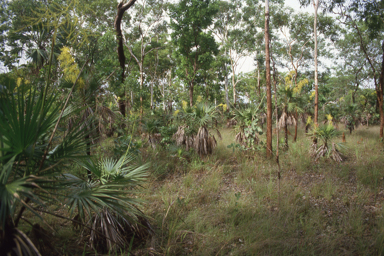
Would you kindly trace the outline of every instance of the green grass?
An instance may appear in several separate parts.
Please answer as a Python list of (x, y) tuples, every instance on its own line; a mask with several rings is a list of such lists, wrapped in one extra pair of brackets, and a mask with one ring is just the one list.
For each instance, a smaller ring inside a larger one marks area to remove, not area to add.
[[(265, 152), (244, 151), (226, 147), (234, 142), (234, 134), (231, 129), (221, 129), (223, 140), (218, 140), (218, 145), (212, 155), (201, 159), (195, 154), (182, 149), (172, 148), (155, 150), (142, 148), (141, 162), (151, 161), (151, 178), (148, 184), (141, 189), (140, 197), (145, 201), (143, 212), (151, 218), (156, 235), (140, 248), (134, 248), (133, 253), (155, 251), (155, 255), (384, 255), (384, 176), (383, 145), (378, 139), (378, 127), (361, 127), (350, 134), (345, 131), (347, 142), (343, 152), (344, 162), (336, 163), (330, 159), (320, 159), (316, 164), (309, 154), (309, 149), (312, 143), (299, 128), (298, 142), (292, 143), (293, 136), (289, 136), (289, 150), (279, 150), (282, 177), (279, 195), (278, 191), (277, 166), (274, 158), (269, 160), (265, 159)], [(49, 224), (59, 232), (54, 236), (60, 251), (65, 255), (78, 255), (84, 252), (84, 241), (77, 246), (75, 240), (68, 243), (63, 242), (75, 236), (70, 222), (55, 219), (51, 216), (45, 216)], [(113, 147), (112, 142), (108, 140), (94, 151), (106, 155), (110, 154), (105, 149)], [(23, 222), (22, 229), (27, 231), (31, 228)], [(34, 216), (27, 215), (28, 219), (37, 220)], [(126, 255), (126, 251), (116, 255)]]
[[(195, 158), (190, 164), (188, 169), (180, 176), (158, 181), (158, 192), (151, 190), (152, 196), (148, 197), (144, 190), (143, 194), (147, 202), (147, 213), (154, 212), (153, 207), (163, 209), (169, 208), (170, 203), (183, 195), (183, 204), (174, 203), (166, 216), (167, 230), (163, 235), (166, 242), (159, 246), (161, 253), (168, 255), (347, 255), (351, 254), (368, 255), (380, 254), (383, 250), (384, 229), (379, 224), (383, 222), (381, 192), (383, 191), (384, 165), (382, 158), (382, 145), (378, 140), (378, 127), (362, 128), (356, 130), (350, 135), (346, 133), (347, 140), (346, 149), (342, 152), (346, 158), (342, 163), (338, 164), (329, 159), (321, 159), (315, 164), (307, 151), (312, 143), (299, 129), (298, 142), (293, 143), (290, 135), (289, 151), (279, 150), (282, 173), (280, 201), (277, 191), (277, 166), (273, 160), (266, 160), (262, 152), (243, 152), (236, 148), (227, 148), (234, 140), (234, 134), (228, 129), (222, 129), (223, 140), (218, 142), (218, 146), (213, 155), (201, 160)], [(151, 216), (160, 224), (164, 218), (165, 214), (164, 209)]]

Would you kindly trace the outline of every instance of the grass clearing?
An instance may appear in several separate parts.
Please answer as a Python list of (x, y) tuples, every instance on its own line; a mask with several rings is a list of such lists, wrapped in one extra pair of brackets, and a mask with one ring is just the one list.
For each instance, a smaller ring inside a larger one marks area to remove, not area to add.
[[(277, 167), (274, 159), (266, 160), (263, 152), (242, 151), (238, 148), (228, 148), (234, 141), (234, 133), (229, 129), (221, 129), (223, 140), (218, 140), (218, 146), (212, 155), (201, 159), (195, 154), (182, 149), (156, 150), (142, 150), (142, 162), (152, 161), (152, 173), (150, 182), (141, 189), (141, 197), (145, 203), (142, 211), (151, 218), (156, 235), (139, 249), (134, 250), (135, 255), (152, 255), (148, 253), (155, 250), (157, 255), (380, 255), (384, 253), (384, 182), (383, 144), (377, 140), (377, 127), (360, 127), (350, 135), (346, 133), (347, 143), (343, 153), (345, 160), (340, 164), (328, 159), (321, 159), (315, 163), (308, 153), (312, 141), (302, 134), (294, 144), (289, 136), (289, 150), (280, 149), (280, 159), (282, 170), (281, 191), (278, 195)], [(48, 215), (44, 216), (53, 229), (57, 230), (54, 240), (63, 255), (77, 255), (89, 250), (81, 242), (75, 246), (77, 241), (71, 241), (71, 234), (76, 231), (69, 220), (58, 220)], [(23, 221), (21, 228), (28, 232), (30, 226)], [(116, 255), (128, 255), (125, 251)], [(110, 140), (107, 145), (112, 148)], [(36, 217), (27, 216), (29, 220)], [(93, 255), (90, 251), (87, 255)]]
[[(277, 167), (273, 160), (266, 160), (261, 152), (252, 154), (233, 148), (226, 147), (234, 142), (234, 135), (230, 129), (222, 129), (223, 140), (218, 142), (218, 146), (213, 155), (201, 160), (194, 158), (189, 164), (188, 170), (182, 175), (175, 175), (162, 181), (156, 181), (159, 192), (163, 191), (162, 210), (153, 215), (159, 224), (165, 215), (164, 209), (169, 208), (170, 203), (175, 201), (166, 217), (168, 233), (162, 234), (167, 238), (162, 250), (165, 255), (344, 255), (357, 254), (361, 255), (378, 254), (383, 250), (383, 245), (378, 241), (383, 241), (383, 216), (382, 203), (384, 199), (383, 183), (384, 169), (382, 145), (377, 139), (377, 127), (360, 127), (350, 135), (346, 133), (347, 140), (346, 147), (342, 152), (346, 159), (342, 163), (338, 164), (328, 159), (321, 159), (315, 164), (308, 153), (311, 141), (302, 135), (295, 144), (290, 141), (288, 151), (280, 150), (280, 158), (282, 169), (282, 176), (280, 200), (277, 191)], [(148, 213), (153, 213), (153, 197), (147, 197), (144, 192)]]

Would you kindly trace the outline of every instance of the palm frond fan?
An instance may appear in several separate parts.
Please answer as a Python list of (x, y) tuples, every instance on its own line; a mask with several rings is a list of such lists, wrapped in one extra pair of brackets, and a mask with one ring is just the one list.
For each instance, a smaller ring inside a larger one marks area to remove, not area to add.
[(108, 208), (104, 208), (99, 213), (95, 213), (89, 221), (89, 223), (92, 228), (89, 239), (90, 244), (92, 249), (103, 252), (114, 251), (126, 247), (133, 240), (136, 246), (145, 241), (148, 236), (154, 234), (154, 231), (148, 220), (142, 216), (129, 216), (114, 212), (114, 211)]

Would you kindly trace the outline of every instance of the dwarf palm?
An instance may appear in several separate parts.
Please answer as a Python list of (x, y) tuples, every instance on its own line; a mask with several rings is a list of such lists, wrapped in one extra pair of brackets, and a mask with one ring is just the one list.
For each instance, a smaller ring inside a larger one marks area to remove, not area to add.
[(279, 128), (283, 127), (285, 135), (285, 147), (288, 148), (288, 125), (292, 124), (295, 125), (295, 135), (294, 140), (295, 142), (297, 134), (297, 130), (298, 114), (303, 112), (299, 105), (299, 98), (295, 97), (296, 93), (295, 92), (296, 87), (286, 86), (281, 86), (279, 92), (280, 96), (280, 103), (282, 111), (281, 115), (279, 119)]
[[(180, 122), (180, 126), (174, 136), (178, 145), (186, 145), (187, 151), (191, 145), (200, 156), (211, 154), (217, 143), (216, 139), (214, 135), (210, 134), (209, 128), (213, 128), (213, 122), (217, 117), (218, 113), (215, 106), (209, 106), (208, 104), (200, 103), (193, 107), (187, 107), (181, 115), (180, 113), (181, 118), (179, 118)], [(215, 129), (217, 134), (220, 139), (221, 135), (217, 128)]]
[[(323, 144), (319, 148), (314, 150), (313, 155), (315, 158), (316, 162), (320, 157), (324, 157), (331, 158), (337, 162), (341, 162), (342, 158), (338, 148), (342, 147), (342, 143), (336, 143), (332, 142), (332, 140), (341, 136), (341, 132), (334, 127), (332, 123), (321, 126), (314, 126), (314, 128), (308, 135), (313, 139), (317, 139), (317, 141), (321, 141)], [(332, 148), (328, 145), (331, 143)]]
[[(61, 104), (56, 104), (56, 99), (53, 95), (44, 100), (42, 94), (36, 95), (31, 88), (25, 95), (21, 86), (16, 94), (10, 93), (1, 95), (0, 108), (1, 113), (0, 118), (0, 209), (0, 251), (5, 254), (29, 255), (23, 253), (28, 251), (30, 255), (40, 255), (26, 235), (16, 228), (26, 208), (39, 216), (35, 208), (39, 205), (39, 211), (49, 212), (47, 206), (65, 201), (71, 214), (78, 214), (83, 221), (104, 209), (108, 209), (116, 214), (130, 217), (134, 222), (138, 219), (131, 216), (138, 216), (137, 201), (131, 198), (132, 191), (126, 190), (127, 184), (136, 182), (138, 177), (142, 177), (143, 168), (134, 169), (136, 180), (128, 177), (133, 173), (126, 166), (126, 160), (117, 162), (122, 166), (125, 182), (117, 181), (111, 181), (107, 183), (100, 182), (101, 179), (90, 182), (84, 179), (68, 174), (64, 174), (65, 169), (72, 160), (84, 158), (87, 142), (84, 138), (87, 134), (83, 128), (68, 130), (58, 136), (54, 136), (52, 129), (58, 121)], [(51, 146), (47, 139), (53, 136), (53, 142)], [(67, 109), (63, 115), (71, 114)], [(92, 172), (97, 178), (100, 173)], [(79, 127), (85, 127), (80, 124)]]
[(257, 108), (251, 107), (244, 109), (235, 109), (235, 117), (232, 119), (236, 120), (236, 127), (235, 125), (236, 135), (235, 140), (240, 144), (248, 148), (253, 148), (259, 143), (259, 139), (257, 134), (262, 134), (262, 129), (258, 125), (258, 116), (259, 112)]
[[(92, 158), (82, 161), (78, 161), (80, 165), (92, 173), (96, 177), (91, 185), (82, 186), (81, 182), (76, 185), (72, 193), (68, 198), (68, 204), (73, 212), (77, 209), (80, 219), (85, 220), (88, 215), (88, 223), (93, 227), (90, 233), (90, 243), (93, 248), (105, 249), (110, 250), (116, 248), (121, 248), (125, 246), (130, 242), (130, 238), (136, 235), (136, 238), (143, 238), (153, 231), (149, 222), (138, 208), (141, 201), (133, 197), (134, 189), (145, 181), (148, 175), (147, 171), (148, 165), (139, 165), (134, 163), (135, 157), (132, 155), (123, 155), (119, 160), (107, 158), (97, 161)], [(103, 196), (108, 197), (111, 202), (114, 202), (113, 207), (107, 205), (102, 199)], [(84, 194), (90, 195), (84, 198)]]
[[(19, 248), (25, 246), (24, 250), (31, 251), (31, 255), (38, 253), (29, 243), (23, 243), (27, 237), (16, 228), (24, 210), (28, 209), (37, 214), (29, 203), (31, 201), (36, 205), (42, 206), (55, 199), (52, 195), (52, 190), (57, 184), (54, 176), (59, 174), (59, 164), (64, 164), (64, 160), (78, 157), (81, 153), (85, 146), (82, 133), (74, 130), (69, 132), (59, 142), (55, 142), (55, 147), (47, 152), (47, 140), (59, 116), (59, 105), (55, 105), (55, 96), (50, 96), (44, 102), (42, 94), (38, 96), (31, 90), (25, 94), (21, 85), (16, 94), (4, 92), (0, 105), (1, 114), (0, 119), (1, 149), (0, 166), (1, 170), (0, 187), (1, 208), (0, 213), (0, 227), (3, 232), (7, 231), (16, 236), (12, 245), (5, 251), (1, 251), (7, 253), (13, 250), (12, 248)], [(18, 210), (19, 214), (15, 217), (14, 213)], [(7, 242), (3, 239), (2, 243)]]

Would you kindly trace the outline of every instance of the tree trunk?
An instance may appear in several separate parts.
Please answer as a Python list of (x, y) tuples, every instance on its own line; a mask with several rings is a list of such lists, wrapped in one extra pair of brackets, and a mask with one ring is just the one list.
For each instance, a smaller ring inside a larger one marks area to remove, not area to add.
[(266, 65), (266, 78), (267, 100), (267, 146), (267, 158), (270, 158), (272, 155), (272, 109), (271, 88), (271, 84), (270, 63), (269, 42), (269, 1), (265, 0), (265, 43)]
[(257, 82), (259, 96), (261, 96), (260, 80), (260, 71), (258, 67), (257, 68), (258, 77)]
[(382, 63), (380, 77), (379, 81), (379, 85), (376, 91), (378, 101), (379, 105), (380, 121), (380, 138), (383, 138), (384, 120), (383, 100), (384, 84), (384, 40), (382, 43)]
[(236, 106), (237, 97), (236, 92), (235, 74), (235, 70), (234, 68), (232, 59), (231, 58), (231, 63), (232, 77), (233, 93), (233, 105)]
[[(169, 76), (168, 87), (167, 92), (168, 92), (167, 94), (169, 98), (170, 93), (170, 89), (172, 85), (172, 68), (171, 68)], [(172, 111), (172, 99), (171, 101), (168, 97), (167, 102), (168, 112), (171, 113)]]
[(151, 99), (150, 107), (152, 111), (154, 103), (153, 98), (153, 81), (151, 81), (150, 88), (151, 97), (150, 95), (151, 98), (150, 101)]
[(140, 115), (142, 119), (143, 113), (143, 96), (142, 98), (143, 90), (142, 92), (143, 88), (143, 83), (144, 79), (143, 74), (143, 60), (144, 62), (143, 57), (140, 64)]
[(296, 109), (295, 118), (296, 119), (295, 126), (295, 133), (294, 137), (293, 142), (296, 142), (297, 138), (297, 134), (298, 124), (298, 114)]
[(288, 127), (287, 120), (285, 120), (284, 131), (284, 136), (285, 134), (284, 140), (285, 144), (285, 148), (288, 149), (289, 145), (288, 147)]
[[(225, 63), (225, 97), (227, 108), (228, 109), (230, 109), (230, 106), (228, 94), (228, 81), (227, 66)], [(226, 48), (225, 50), (225, 57), (226, 55)]]
[(163, 110), (165, 113), (166, 109), (166, 104), (165, 89), (165, 84), (163, 81), (162, 85), (163, 97)]
[(314, 18), (314, 57), (315, 73), (314, 77), (315, 87), (315, 100), (314, 119), (314, 124), (317, 125), (318, 123), (318, 62), (317, 55), (318, 51), (317, 40), (317, 14), (318, 10), (319, 0), (313, 0), (314, 9), (315, 13)]
[[(121, 28), (121, 21), (125, 11), (129, 9), (136, 1), (137, 0), (129, 0), (125, 5), (123, 0), (118, 4), (117, 9), (117, 14), (115, 18), (114, 25), (115, 30), (116, 32), (116, 36), (118, 43), (117, 51), (118, 55), (119, 63), (122, 70), (121, 75), (121, 84), (123, 84), (125, 80), (125, 57), (124, 53), (123, 40)], [(119, 109), (122, 115), (125, 116), (126, 112), (125, 110), (126, 108), (124, 99), (120, 99), (119, 102)]]
[(189, 87), (189, 93), (190, 107), (193, 107), (193, 92), (194, 88), (193, 81), (191, 81)]
[(134, 104), (134, 96), (133, 91), (132, 89), (130, 95), (131, 93), (131, 98), (130, 96), (131, 100), (131, 104), (133, 108)]

